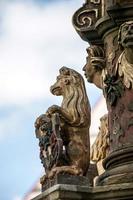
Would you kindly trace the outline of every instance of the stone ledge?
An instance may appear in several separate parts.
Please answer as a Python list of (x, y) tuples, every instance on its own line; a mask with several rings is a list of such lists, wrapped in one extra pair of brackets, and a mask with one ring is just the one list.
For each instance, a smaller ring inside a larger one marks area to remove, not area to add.
[(92, 189), (94, 190), (92, 190), (93, 196), (92, 194), (92, 199), (97, 200), (99, 199), (103, 200), (101, 199), (107, 200), (105, 199), (110, 200), (124, 200), (133, 199), (133, 183), (123, 183), (125, 184), (120, 184), (105, 186), (98, 186)]
[(60, 184), (56, 185), (48, 189), (44, 192), (38, 196), (32, 199), (35, 200), (60, 200), (58, 199), (63, 200), (82, 200), (80, 199), (88, 200), (88, 195), (91, 195), (92, 193), (92, 188), (90, 188), (86, 186), (69, 185), (63, 184)]
[(48, 189), (44, 192), (38, 196), (32, 199), (33, 200), (104, 200), (129, 200), (133, 199), (133, 183), (129, 183), (131, 184), (124, 184), (105, 186), (98, 186), (94, 188), (89, 187), (85, 186), (69, 185), (63, 184), (59, 184), (52, 187)]
[(82, 176), (77, 176), (65, 174), (60, 174), (56, 175), (51, 181), (50, 179), (46, 180), (45, 181), (42, 185), (42, 192), (45, 191), (53, 186), (58, 185), (70, 185), (83, 186), (87, 186), (87, 187), (91, 186), (90, 183), (89, 178)]

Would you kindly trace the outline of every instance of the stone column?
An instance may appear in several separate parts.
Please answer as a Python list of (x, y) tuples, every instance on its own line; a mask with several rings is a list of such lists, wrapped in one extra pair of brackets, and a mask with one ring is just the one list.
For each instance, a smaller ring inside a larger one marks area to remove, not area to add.
[(103, 165), (105, 169), (105, 173), (100, 176), (97, 182), (97, 185), (106, 185), (124, 183), (129, 183), (133, 182), (133, 0), (107, 0), (89, 0), (73, 15), (73, 23), (76, 30), (83, 40), (87, 41), (90, 45), (102, 45), (104, 49), (105, 53), (105, 60), (106, 66), (102, 74), (103, 88), (103, 92), (106, 99), (108, 111), (109, 134), (109, 138), (110, 152), (106, 159), (104, 160)]

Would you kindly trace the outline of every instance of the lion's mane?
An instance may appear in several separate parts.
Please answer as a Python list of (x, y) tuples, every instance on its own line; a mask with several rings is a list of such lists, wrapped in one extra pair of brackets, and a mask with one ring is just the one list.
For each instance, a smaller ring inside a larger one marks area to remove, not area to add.
[[(86, 93), (85, 86), (83, 78), (79, 73), (72, 69), (64, 67), (63, 66), (60, 70), (60, 74), (62, 78), (67, 77), (68, 77), (70, 81), (69, 88), (70, 86), (69, 91), (67, 97), (64, 98), (62, 104), (62, 108), (66, 110), (70, 113), (71, 113), (73, 120), (69, 122), (71, 125), (76, 126), (89, 126), (90, 124), (90, 106), (88, 98)], [(67, 84), (66, 87), (68, 87)], [(63, 88), (66, 89), (68, 88)]]

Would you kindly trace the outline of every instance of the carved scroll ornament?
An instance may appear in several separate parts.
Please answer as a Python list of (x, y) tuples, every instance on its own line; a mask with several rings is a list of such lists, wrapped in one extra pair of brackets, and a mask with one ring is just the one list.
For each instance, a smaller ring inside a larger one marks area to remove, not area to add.
[(78, 30), (81, 30), (82, 28), (82, 30), (90, 28), (92, 26), (94, 26), (95, 22), (94, 24), (94, 19), (97, 19), (98, 17), (98, 9), (82, 9), (75, 14), (77, 14), (76, 18), (77, 17), (74, 26), (75, 24), (75, 28)]
[[(93, 0), (89, 1), (87, 0), (83, 6), (78, 10), (77, 10), (73, 16), (73, 24), (76, 30), (79, 34), (84, 40), (87, 40), (87, 38), (99, 38), (97, 31), (95, 29), (95, 24), (99, 19), (102, 15), (102, 4), (101, 0)], [(95, 34), (89, 34), (88, 36), (88, 31), (91, 32), (95, 30)]]

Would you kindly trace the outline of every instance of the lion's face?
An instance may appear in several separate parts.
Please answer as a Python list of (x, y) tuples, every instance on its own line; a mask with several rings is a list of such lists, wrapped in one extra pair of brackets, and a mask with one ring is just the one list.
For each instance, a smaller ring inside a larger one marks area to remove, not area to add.
[[(58, 96), (62, 95), (63, 96), (63, 100), (61, 106), (66, 112), (67, 113), (69, 113), (69, 118), (70, 116), (71, 120), (67, 119), (67, 121), (71, 121), (69, 123), (77, 126), (82, 125), (82, 126), (87, 124), (87, 128), (89, 126), (90, 122), (90, 105), (87, 96), (85, 88), (85, 86), (83, 78), (79, 73), (72, 69), (66, 67), (62, 67), (59, 71), (59, 75), (55, 84), (51, 86), (50, 90), (53, 95), (58, 95)], [(60, 109), (55, 109), (58, 110)], [(67, 114), (67, 116), (66, 119), (68, 116)]]
[(66, 75), (59, 75), (57, 78), (57, 80), (55, 84), (50, 87), (50, 90), (52, 94), (58, 96), (63, 95), (66, 90), (66, 86), (68, 89), (68, 84), (69, 86), (71, 79), (70, 81), (70, 76)]
[(120, 34), (121, 38), (120, 39), (120, 43), (122, 46), (127, 48), (128, 47), (133, 47), (133, 21), (128, 22), (124, 23), (121, 27)]

